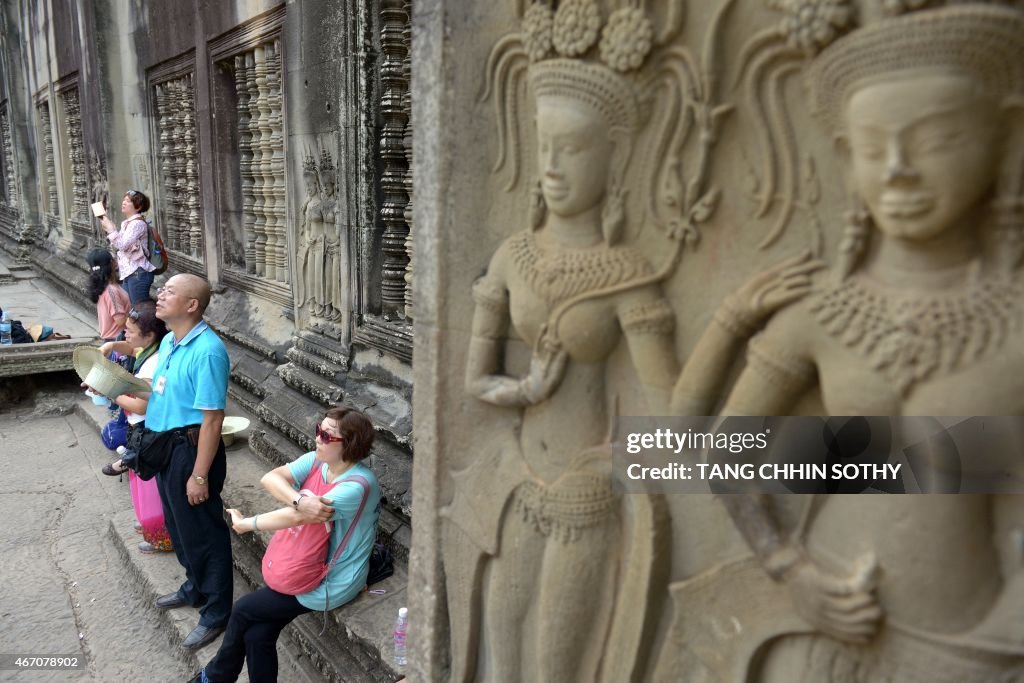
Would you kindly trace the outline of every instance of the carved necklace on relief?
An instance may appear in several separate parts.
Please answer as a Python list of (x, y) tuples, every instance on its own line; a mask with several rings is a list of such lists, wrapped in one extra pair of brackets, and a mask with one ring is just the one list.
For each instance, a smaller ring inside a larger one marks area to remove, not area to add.
[(644, 257), (630, 247), (620, 246), (611, 247), (603, 246), (587, 249), (575, 249), (564, 247), (543, 249), (538, 245), (533, 231), (524, 231), (512, 239), (509, 245), (512, 259), (518, 273), (541, 298), (550, 306), (582, 293), (604, 288), (652, 274), (653, 270)]
[(980, 263), (974, 263), (966, 286), (945, 292), (899, 296), (856, 275), (829, 286), (815, 296), (811, 302), (811, 311), (829, 334), (867, 358), (871, 367), (882, 372), (896, 384), (902, 394), (906, 395), (915, 384), (937, 374), (942, 375), (968, 366), (999, 351), (1010, 333), (1020, 328), (1024, 306), (1024, 288), (1015, 279), (986, 277), (981, 274)]

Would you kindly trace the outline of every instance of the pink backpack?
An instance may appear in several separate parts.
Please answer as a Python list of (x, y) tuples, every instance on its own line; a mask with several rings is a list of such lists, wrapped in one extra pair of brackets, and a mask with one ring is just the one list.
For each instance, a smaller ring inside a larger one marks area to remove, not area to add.
[[(369, 495), (369, 482), (360, 475), (354, 475), (340, 481), (355, 481), (363, 487), (363, 496), (353, 520), (330, 561), (326, 561), (332, 526), (331, 521), (306, 524), (276, 531), (267, 547), (262, 563), (262, 573), (267, 587), (284, 594), (296, 595), (310, 591), (320, 585), (337, 562), (348, 543), (360, 519)], [(317, 497), (322, 496), (331, 490), (336, 484), (325, 484), (322, 479), (320, 461), (316, 461), (303, 485), (303, 490)]]

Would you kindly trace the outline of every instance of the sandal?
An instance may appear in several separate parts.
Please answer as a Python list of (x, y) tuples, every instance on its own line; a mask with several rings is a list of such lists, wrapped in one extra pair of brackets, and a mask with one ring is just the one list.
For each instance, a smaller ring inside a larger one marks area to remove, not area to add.
[[(121, 464), (121, 459), (112, 463), (105, 464), (102, 470), (102, 474), (109, 476), (120, 476), (129, 470)], [(118, 464), (118, 468), (114, 466)]]

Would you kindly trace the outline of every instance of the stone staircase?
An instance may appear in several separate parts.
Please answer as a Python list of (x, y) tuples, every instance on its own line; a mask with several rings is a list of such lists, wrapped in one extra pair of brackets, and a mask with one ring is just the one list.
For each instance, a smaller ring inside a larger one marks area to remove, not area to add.
[[(392, 628), (399, 607), (406, 606), (407, 574), (405, 557), (397, 556), (395, 575), (373, 586), (375, 593), (365, 592), (351, 603), (327, 613), (326, 626), (323, 612), (314, 612), (298, 618), (284, 630), (278, 645), (280, 680), (301, 683), (390, 683), (402, 677), (391, 664)], [(135, 547), (140, 538), (133, 529), (134, 515), (129, 510), (111, 520), (108, 536), (120, 553), (127, 567), (127, 574), (147, 602), (175, 589), (181, 581), (181, 569), (173, 554), (142, 555)], [(259, 483), (260, 477), (275, 465), (259, 458), (242, 439), (227, 449), (228, 475), (222, 495), (227, 506), (240, 509), (246, 514), (273, 509), (281, 505), (265, 493)], [(236, 598), (262, 585), (261, 560), (271, 533), (239, 535), (232, 534)], [(180, 660), (195, 671), (214, 655), (220, 639), (196, 653), (182, 649), (180, 644), (198, 620), (198, 612), (190, 608), (159, 611), (170, 642)], [(75, 412), (99, 430), (108, 418), (108, 412), (85, 399), (75, 404)], [(381, 519), (381, 530), (386, 534), (402, 524), (392, 514)], [(237, 406), (229, 406), (228, 414), (244, 414)]]

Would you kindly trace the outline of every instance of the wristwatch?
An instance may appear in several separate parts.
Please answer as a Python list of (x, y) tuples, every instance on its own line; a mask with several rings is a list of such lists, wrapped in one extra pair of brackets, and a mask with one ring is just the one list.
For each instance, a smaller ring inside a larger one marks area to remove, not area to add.
[(200, 475), (194, 475), (193, 478), (198, 485), (203, 486), (207, 485), (208, 482), (207, 477)]

